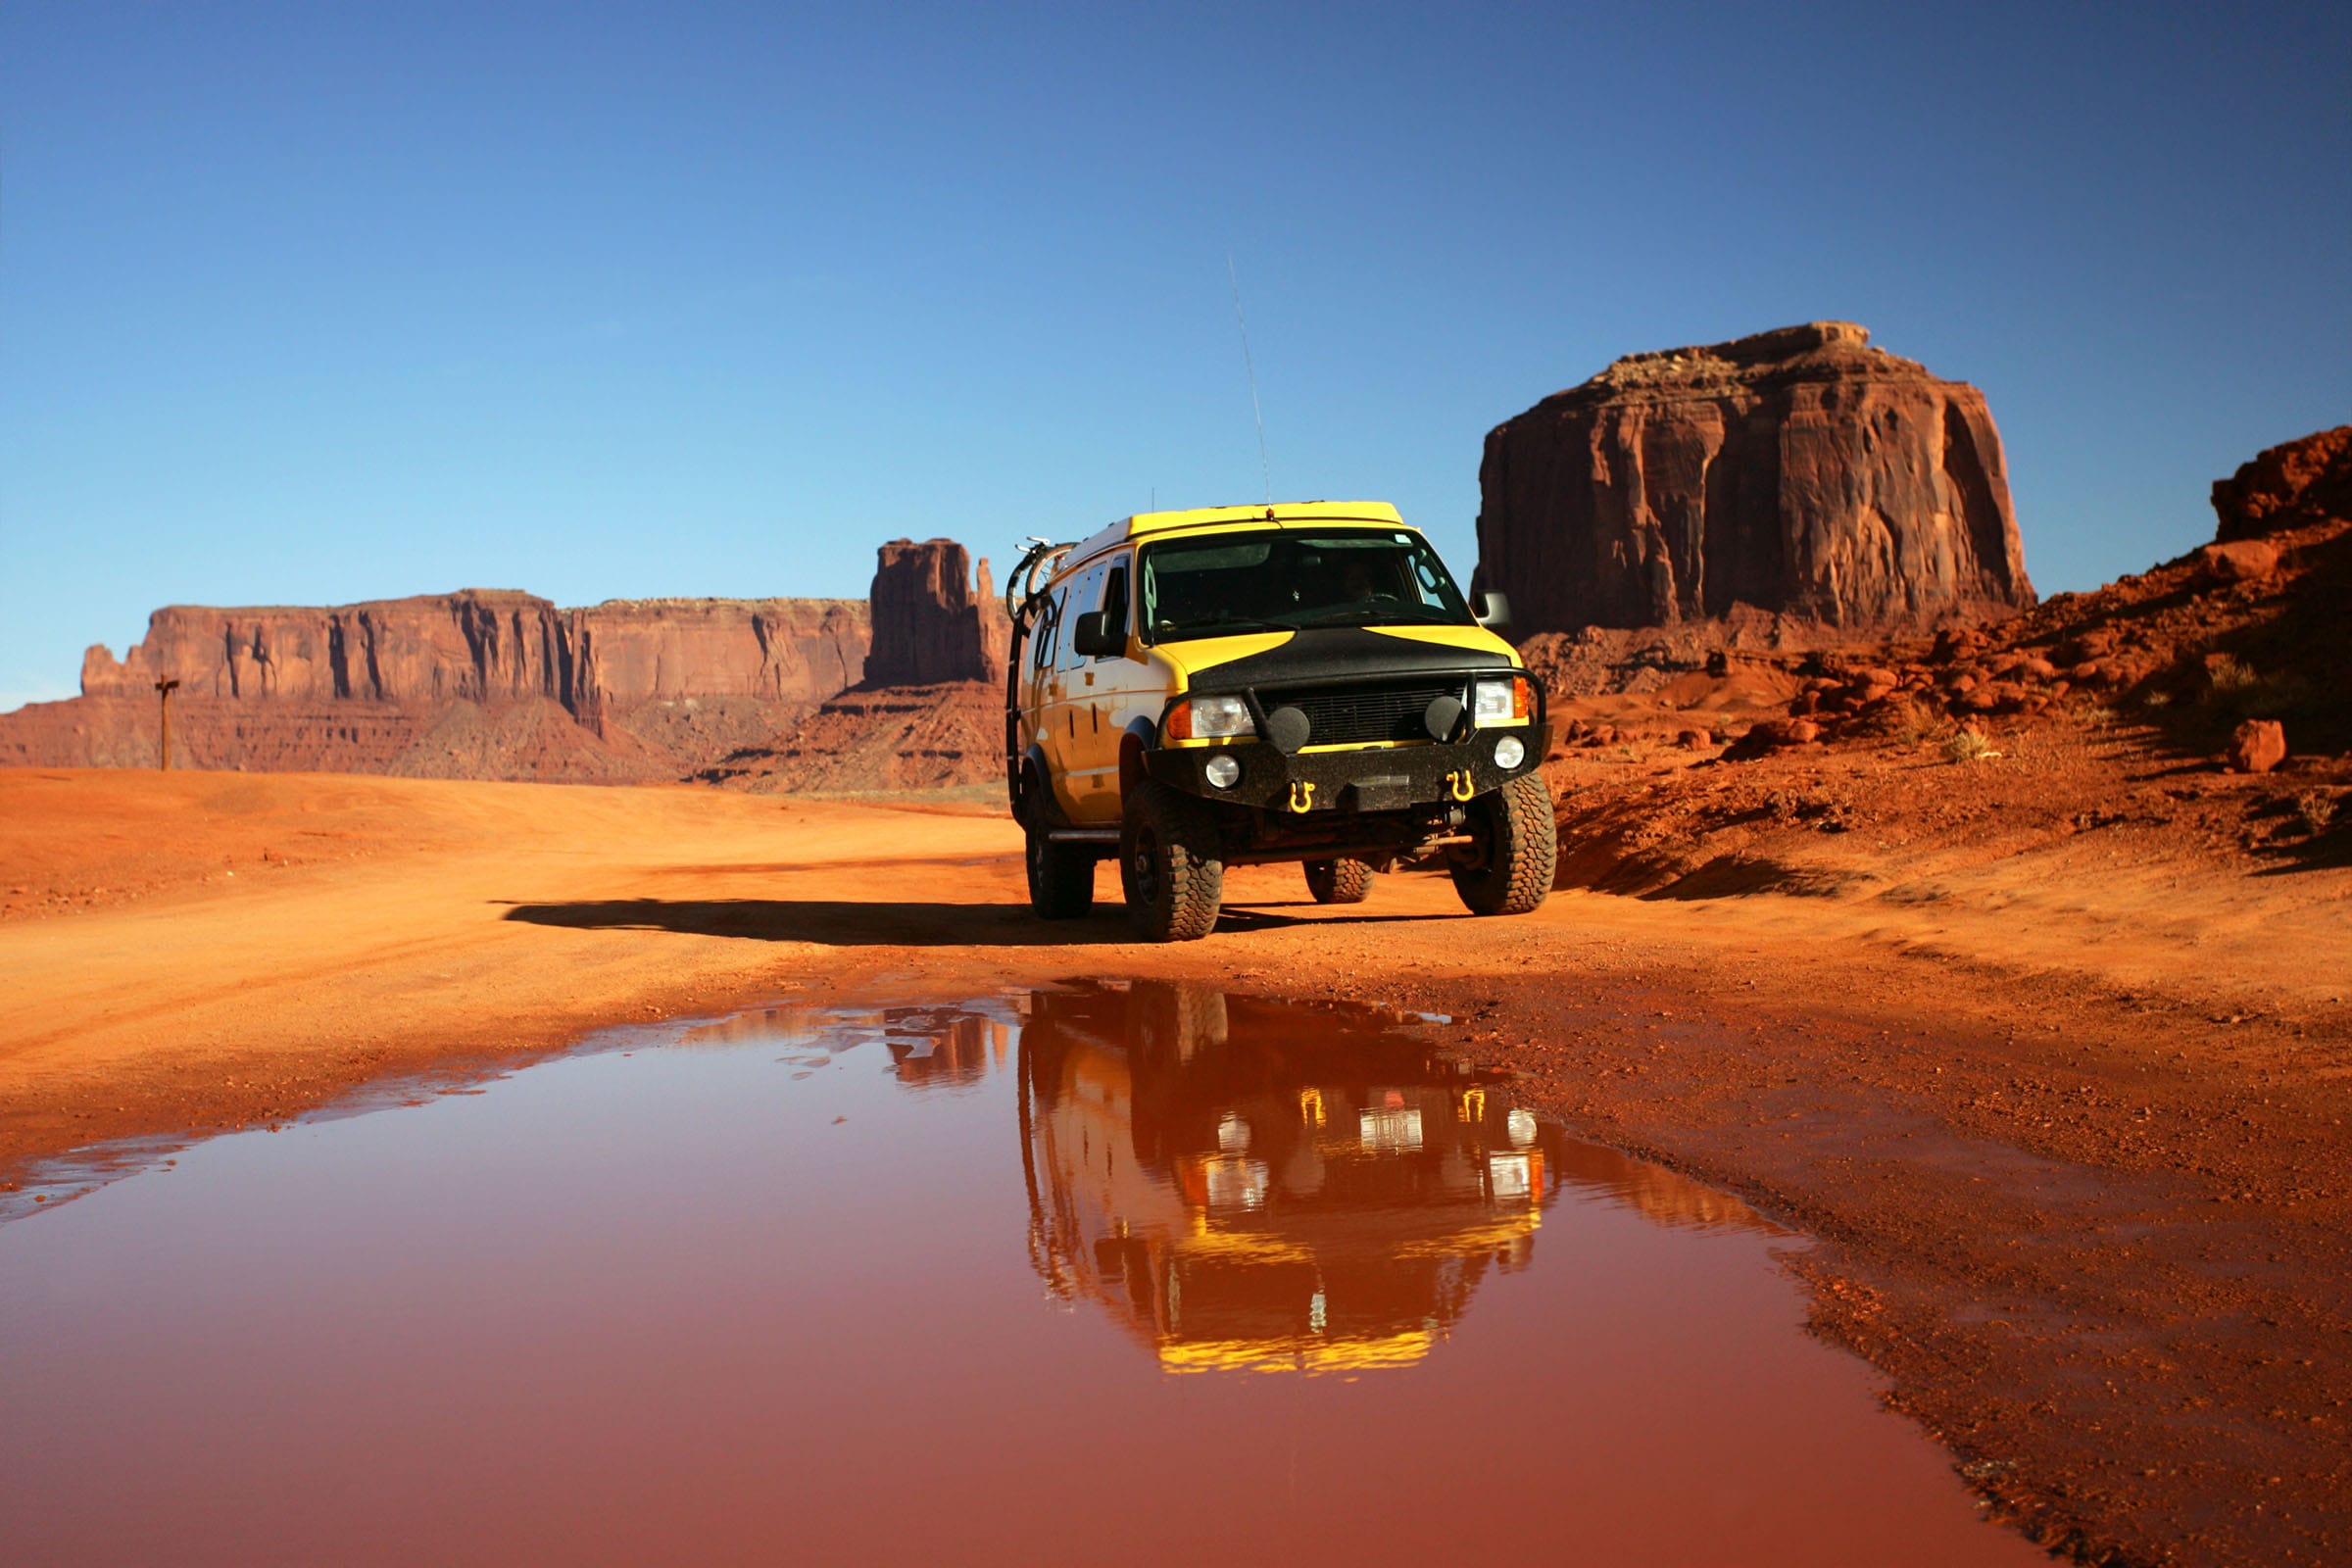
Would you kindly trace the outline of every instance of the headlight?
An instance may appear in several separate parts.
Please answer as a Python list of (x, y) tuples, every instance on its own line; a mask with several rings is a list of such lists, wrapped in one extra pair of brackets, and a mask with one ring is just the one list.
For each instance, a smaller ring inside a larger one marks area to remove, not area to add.
[(1232, 738), (1252, 733), (1252, 723), (1246, 703), (1237, 696), (1198, 697), (1178, 706), (1170, 712), (1165, 735), (1171, 740)]
[(1497, 767), (1507, 770), (1517, 768), (1525, 757), (1525, 746), (1517, 736), (1505, 735), (1496, 741), (1493, 754), (1494, 762)]
[(1220, 789), (1230, 788), (1238, 781), (1241, 771), (1240, 763), (1233, 756), (1220, 750), (1205, 762), (1203, 770), (1207, 782), (1213, 787)]
[(1531, 708), (1530, 684), (1524, 675), (1505, 678), (1477, 680), (1473, 687), (1473, 718), (1475, 726), (1486, 727), (1522, 723), (1528, 719)]

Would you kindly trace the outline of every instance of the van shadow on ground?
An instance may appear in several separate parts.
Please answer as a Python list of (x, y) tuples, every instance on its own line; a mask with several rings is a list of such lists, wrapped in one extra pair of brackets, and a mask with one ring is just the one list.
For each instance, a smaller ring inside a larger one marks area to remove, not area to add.
[[(839, 947), (1044, 947), (1122, 945), (1137, 941), (1118, 904), (1098, 905), (1093, 915), (1064, 923), (1040, 920), (1024, 905), (751, 899), (675, 901), (655, 898), (509, 905), (503, 920), (568, 929), (649, 931)], [(1262, 929), (1307, 922), (1262, 906), (1225, 909), (1219, 923), (1220, 931)], [(1426, 917), (1407, 915), (1317, 915), (1317, 923), (1381, 923)]]

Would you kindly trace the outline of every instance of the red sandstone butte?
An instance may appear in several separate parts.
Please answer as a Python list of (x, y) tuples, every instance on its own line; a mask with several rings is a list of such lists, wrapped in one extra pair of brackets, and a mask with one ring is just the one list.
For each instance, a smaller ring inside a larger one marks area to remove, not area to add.
[(936, 788), (985, 783), (1002, 776), (1004, 765), (1002, 708), (1009, 628), (984, 559), (974, 566), (964, 546), (945, 538), (918, 543), (903, 539), (880, 546), (870, 596), (873, 632), (863, 682), (832, 699), (764, 745), (743, 748), (696, 776), (732, 787), (772, 792)]
[(804, 600), (612, 600), (593, 608), (565, 611), (525, 592), (468, 589), (458, 593), (328, 608), (167, 608), (152, 614), (147, 637), (118, 662), (102, 645), (85, 653), (81, 683), (84, 697), (149, 697), (158, 679), (176, 678), (184, 698), (392, 702), (550, 698), (584, 715), (611, 702), (739, 694), (812, 705), (851, 683), (862, 662), (865, 628), (853, 603)]
[(986, 560), (979, 562), (976, 589), (970, 556), (961, 544), (941, 537), (920, 543), (901, 539), (881, 546), (870, 593), (873, 637), (862, 683), (867, 688), (925, 686), (967, 680), (1002, 682), (1010, 628), (997, 600)]
[(570, 611), (524, 592), (471, 590), (322, 609), (170, 607), (151, 615), (147, 637), (118, 661), (102, 646), (84, 655), (81, 698), (0, 713), (0, 763), (46, 765), (153, 765), (157, 753), (155, 682), (173, 678), (174, 762), (198, 767), (384, 772), (427, 776), (626, 782), (677, 779), (745, 744), (765, 737), (858, 679), (869, 643), (865, 607), (851, 601), (778, 599), (616, 601)]
[(1850, 631), (1895, 633), (2006, 614), (2034, 605), (2009, 497), (2000, 440), (1981, 391), (1869, 345), (1867, 330), (1849, 322), (1818, 321), (1712, 345), (1633, 355), (1494, 428), (1481, 466), (1480, 585), (1508, 593), (1518, 634), (1671, 625), (1731, 615), (1744, 607)]

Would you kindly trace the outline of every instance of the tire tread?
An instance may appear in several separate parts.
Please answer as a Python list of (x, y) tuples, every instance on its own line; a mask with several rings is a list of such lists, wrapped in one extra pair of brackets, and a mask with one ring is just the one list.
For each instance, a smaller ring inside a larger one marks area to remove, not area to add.
[(1549, 791), (1541, 774), (1532, 772), (1510, 781), (1495, 795), (1497, 848), (1505, 863), (1472, 868), (1455, 866), (1452, 874), (1456, 889), (1468, 908), (1480, 915), (1527, 914), (1544, 902), (1556, 873), (1557, 852), (1556, 827)]

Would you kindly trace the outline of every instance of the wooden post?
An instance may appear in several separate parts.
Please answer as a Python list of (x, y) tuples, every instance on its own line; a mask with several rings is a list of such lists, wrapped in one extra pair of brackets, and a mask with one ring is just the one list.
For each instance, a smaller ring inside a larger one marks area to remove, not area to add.
[(177, 678), (156, 681), (155, 688), (159, 693), (161, 708), (161, 734), (159, 754), (159, 770), (170, 771), (171, 764), (170, 696), (180, 683)]

